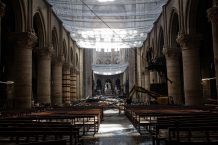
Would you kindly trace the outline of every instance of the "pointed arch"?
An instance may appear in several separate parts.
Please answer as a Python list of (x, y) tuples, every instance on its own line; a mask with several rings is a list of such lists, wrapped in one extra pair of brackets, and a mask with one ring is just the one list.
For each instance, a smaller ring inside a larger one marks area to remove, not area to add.
[(97, 59), (96, 64), (102, 64), (101, 60), (99, 59)]
[(169, 27), (168, 31), (169, 29), (170, 33), (169, 31), (170, 38), (169, 36), (170, 40), (170, 46), (171, 48), (175, 48), (177, 47), (177, 43), (176, 40), (179, 30), (180, 30), (179, 19), (178, 11), (176, 9), (172, 9), (170, 20)]
[(186, 15), (186, 24), (185, 28), (186, 27), (184, 30), (188, 31), (185, 33), (190, 33), (188, 34), (194, 33), (198, 30), (196, 30), (197, 20), (197, 12), (198, 8), (197, 8), (199, 1), (188, 1), (187, 4), (185, 13)]
[(163, 50), (164, 44), (164, 36), (163, 29), (160, 25), (158, 37), (158, 43), (157, 41), (158, 45), (158, 55), (161, 55)]
[(76, 68), (79, 68), (79, 60), (78, 53), (76, 53), (76, 63), (75, 61)]
[(67, 44), (65, 38), (63, 41), (63, 54), (65, 61), (66, 63), (67, 61), (67, 53), (68, 55), (67, 50)]
[(25, 30), (25, 23), (26, 25), (25, 21), (26, 17), (24, 10), (24, 2), (22, 1), (13, 1), (11, 0), (12, 7), (14, 11), (15, 25), (15, 31), (20, 32)]
[(27, 18), (26, 9), (25, 2), (23, 1), (16, 1), (20, 3), (20, 13), (17, 14), (17, 18), (18, 18), (21, 20), (17, 23), (20, 23), (16, 26), (20, 26), (16, 29), (19, 31), (26, 31), (27, 29)]
[(74, 57), (74, 50), (72, 46), (71, 45), (70, 52), (70, 58), (71, 64), (75, 65), (74, 64), (74, 60), (75, 62)]
[(53, 48), (55, 52), (55, 56), (58, 57), (59, 55), (59, 48), (58, 41), (59, 43), (57, 31), (56, 27), (53, 27), (52, 32), (52, 42)]
[(33, 27), (37, 36), (38, 36), (38, 47), (41, 48), (45, 47), (45, 43), (46, 45), (45, 41), (46, 37), (45, 26), (44, 20), (40, 9), (38, 9), (38, 11), (34, 14), (33, 19)]

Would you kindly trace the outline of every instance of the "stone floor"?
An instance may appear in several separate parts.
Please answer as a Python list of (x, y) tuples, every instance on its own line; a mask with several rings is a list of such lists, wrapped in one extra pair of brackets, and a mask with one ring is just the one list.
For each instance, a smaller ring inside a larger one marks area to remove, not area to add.
[(82, 144), (85, 145), (150, 145), (152, 144), (151, 139), (145, 136), (140, 136), (140, 134), (139, 134), (131, 123), (123, 113), (122, 111), (120, 115), (117, 109), (111, 109), (109, 110), (105, 110), (104, 113), (104, 120), (100, 126), (99, 132), (93, 137), (83, 137), (83, 141)]

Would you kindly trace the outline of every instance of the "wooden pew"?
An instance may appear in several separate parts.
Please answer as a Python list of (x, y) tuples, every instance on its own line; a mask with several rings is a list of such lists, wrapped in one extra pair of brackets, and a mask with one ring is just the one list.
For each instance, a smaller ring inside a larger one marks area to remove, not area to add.
[(187, 127), (193, 127), (210, 126), (218, 126), (218, 117), (216, 116), (204, 116), (202, 119), (202, 116), (184, 116), (182, 117), (172, 117), (172, 119), (171, 121), (171, 117), (165, 118), (159, 118), (157, 119), (157, 123), (155, 128), (155, 132), (153, 132), (152, 137), (153, 144), (160, 144), (161, 139), (162, 140), (166, 140), (168, 137), (168, 129), (172, 127), (172, 128)]
[(143, 134), (143, 131), (145, 131), (151, 127), (156, 124), (157, 117), (174, 116), (191, 116), (197, 114), (206, 114), (204, 115), (210, 114), (210, 113), (212, 109), (211, 107), (187, 106), (180, 106), (158, 105), (153, 105), (149, 106), (130, 106), (126, 107), (126, 114), (129, 119), (133, 124), (138, 131), (139, 133)]
[(24, 137), (26, 138), (26, 142), (29, 142), (29, 138), (32, 137), (34, 137), (37, 142), (40, 137), (42, 138), (42, 140), (46, 140), (47, 135), (48, 136), (52, 136), (56, 139), (61, 136), (68, 136), (71, 145), (77, 144), (79, 141), (79, 129), (73, 126), (73, 125), (69, 123), (65, 123), (45, 122), (28, 122), (20, 123), (22, 122), (16, 123), (15, 121), (11, 123), (1, 122), (0, 123), (0, 136), (11, 137), (11, 140), (14, 136), (16, 138), (16, 142), (19, 143), (20, 141), (20, 137)]
[[(150, 106), (125, 106), (125, 112), (130, 121), (131, 121), (140, 134), (146, 133), (150, 133), (151, 136), (153, 141), (153, 144), (159, 144), (161, 140), (165, 140), (168, 136), (167, 132), (169, 127), (174, 127), (180, 123), (182, 122), (186, 124), (194, 122), (197, 123), (196, 120), (192, 119), (198, 117), (199, 121), (198, 124), (202, 123), (203, 122), (210, 122), (214, 124), (215, 126), (218, 121), (217, 117), (218, 115), (217, 113), (211, 113), (214, 111), (214, 107), (196, 106), (179, 106), (157, 105), (152, 105)], [(206, 117), (210, 116), (211, 118), (209, 119)], [(214, 116), (213, 120), (210, 119)], [(203, 117), (203, 119), (200, 118)], [(210, 121), (207, 120), (212, 120)]]
[(217, 140), (216, 142), (174, 142), (168, 143), (165, 145), (218, 145), (218, 144)]
[(213, 126), (213, 124), (204, 124), (204, 126), (200, 125), (200, 126), (195, 125), (194, 127), (189, 126), (175, 127), (170, 127), (168, 130), (169, 136), (168, 134), (168, 139), (166, 140), (166, 144), (170, 145), (185, 144), (183, 143), (195, 144), (196, 142), (199, 144), (214, 144), (214, 142), (218, 143), (218, 126)]
[[(20, 120), (24, 120), (28, 121), (29, 120), (33, 120), (39, 122), (71, 122), (72, 124), (81, 128), (81, 134), (83, 135), (89, 132), (91, 132), (94, 134), (98, 132), (101, 120), (102, 116), (101, 118), (102, 110), (100, 109), (94, 109), (84, 110), (86, 109), (78, 110), (70, 110), (66, 111), (66, 110), (61, 109), (59, 110), (53, 110), (41, 112), (35, 112), (28, 115), (17, 117), (10, 118), (6, 118), (4, 119), (16, 120), (16, 121)], [(1, 123), (1, 119), (0, 121)]]
[(71, 106), (69, 107), (56, 107), (52, 109), (48, 110), (49, 111), (80, 111), (84, 110), (88, 111), (89, 109), (89, 111), (93, 110), (97, 110), (100, 111), (100, 115), (101, 113), (100, 117), (101, 121), (103, 120), (104, 116), (103, 112), (104, 108), (105, 107), (99, 106)]
[(67, 145), (66, 140), (57, 140), (53, 141), (44, 141), (38, 142), (24, 143), (18, 145)]

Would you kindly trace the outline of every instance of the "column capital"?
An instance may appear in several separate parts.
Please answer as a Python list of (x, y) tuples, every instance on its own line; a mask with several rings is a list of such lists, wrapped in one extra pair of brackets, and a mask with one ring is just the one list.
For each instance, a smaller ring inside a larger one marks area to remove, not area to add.
[(12, 32), (14, 33), (10, 33), (9, 38), (10, 41), (19, 48), (21, 48), (32, 49), (36, 44), (38, 40), (38, 39), (35, 33), (31, 32)]
[(77, 74), (75, 75), (77, 75), (81, 74), (80, 73), (79, 69), (78, 71), (77, 69), (75, 73)]
[(70, 70), (72, 74), (75, 74), (76, 70), (75, 67), (71, 66)]
[(61, 57), (56, 56), (52, 55), (52, 64), (55, 65), (62, 66), (63, 65), (63, 61)]
[(189, 47), (190, 49), (190, 46), (198, 47), (200, 45), (200, 41), (202, 38), (202, 36), (197, 34), (189, 34), (182, 33), (178, 34), (178, 35), (176, 40), (178, 44), (181, 44), (179, 45), (183, 48), (184, 47)]
[(181, 53), (181, 49), (176, 47), (177, 48), (163, 48), (163, 54), (167, 57), (176, 57)]
[(47, 56), (48, 58), (52, 58), (51, 57), (53, 53), (53, 47), (49, 46), (47, 47), (41, 48), (37, 48), (36, 51), (38, 56), (40, 57)]
[(68, 63), (64, 63), (63, 66), (64, 69), (70, 69), (70, 64)]
[(214, 23), (218, 23), (218, 6), (210, 8), (207, 10), (208, 17), (210, 21)]
[(6, 5), (2, 2), (0, 0), (0, 17), (3, 17), (5, 15), (5, 11)]

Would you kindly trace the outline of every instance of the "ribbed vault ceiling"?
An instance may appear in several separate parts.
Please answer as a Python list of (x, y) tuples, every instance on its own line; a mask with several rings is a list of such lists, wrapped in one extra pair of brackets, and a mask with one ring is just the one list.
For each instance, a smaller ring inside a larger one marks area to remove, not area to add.
[(159, 16), (163, 6), (167, 0), (47, 0), (53, 6), (53, 10), (62, 21), (67, 30), (71, 31), (71, 37), (76, 41), (78, 46), (84, 48), (126, 48), (141, 47), (143, 43), (147, 36), (147, 33), (152, 29), (153, 23)]

